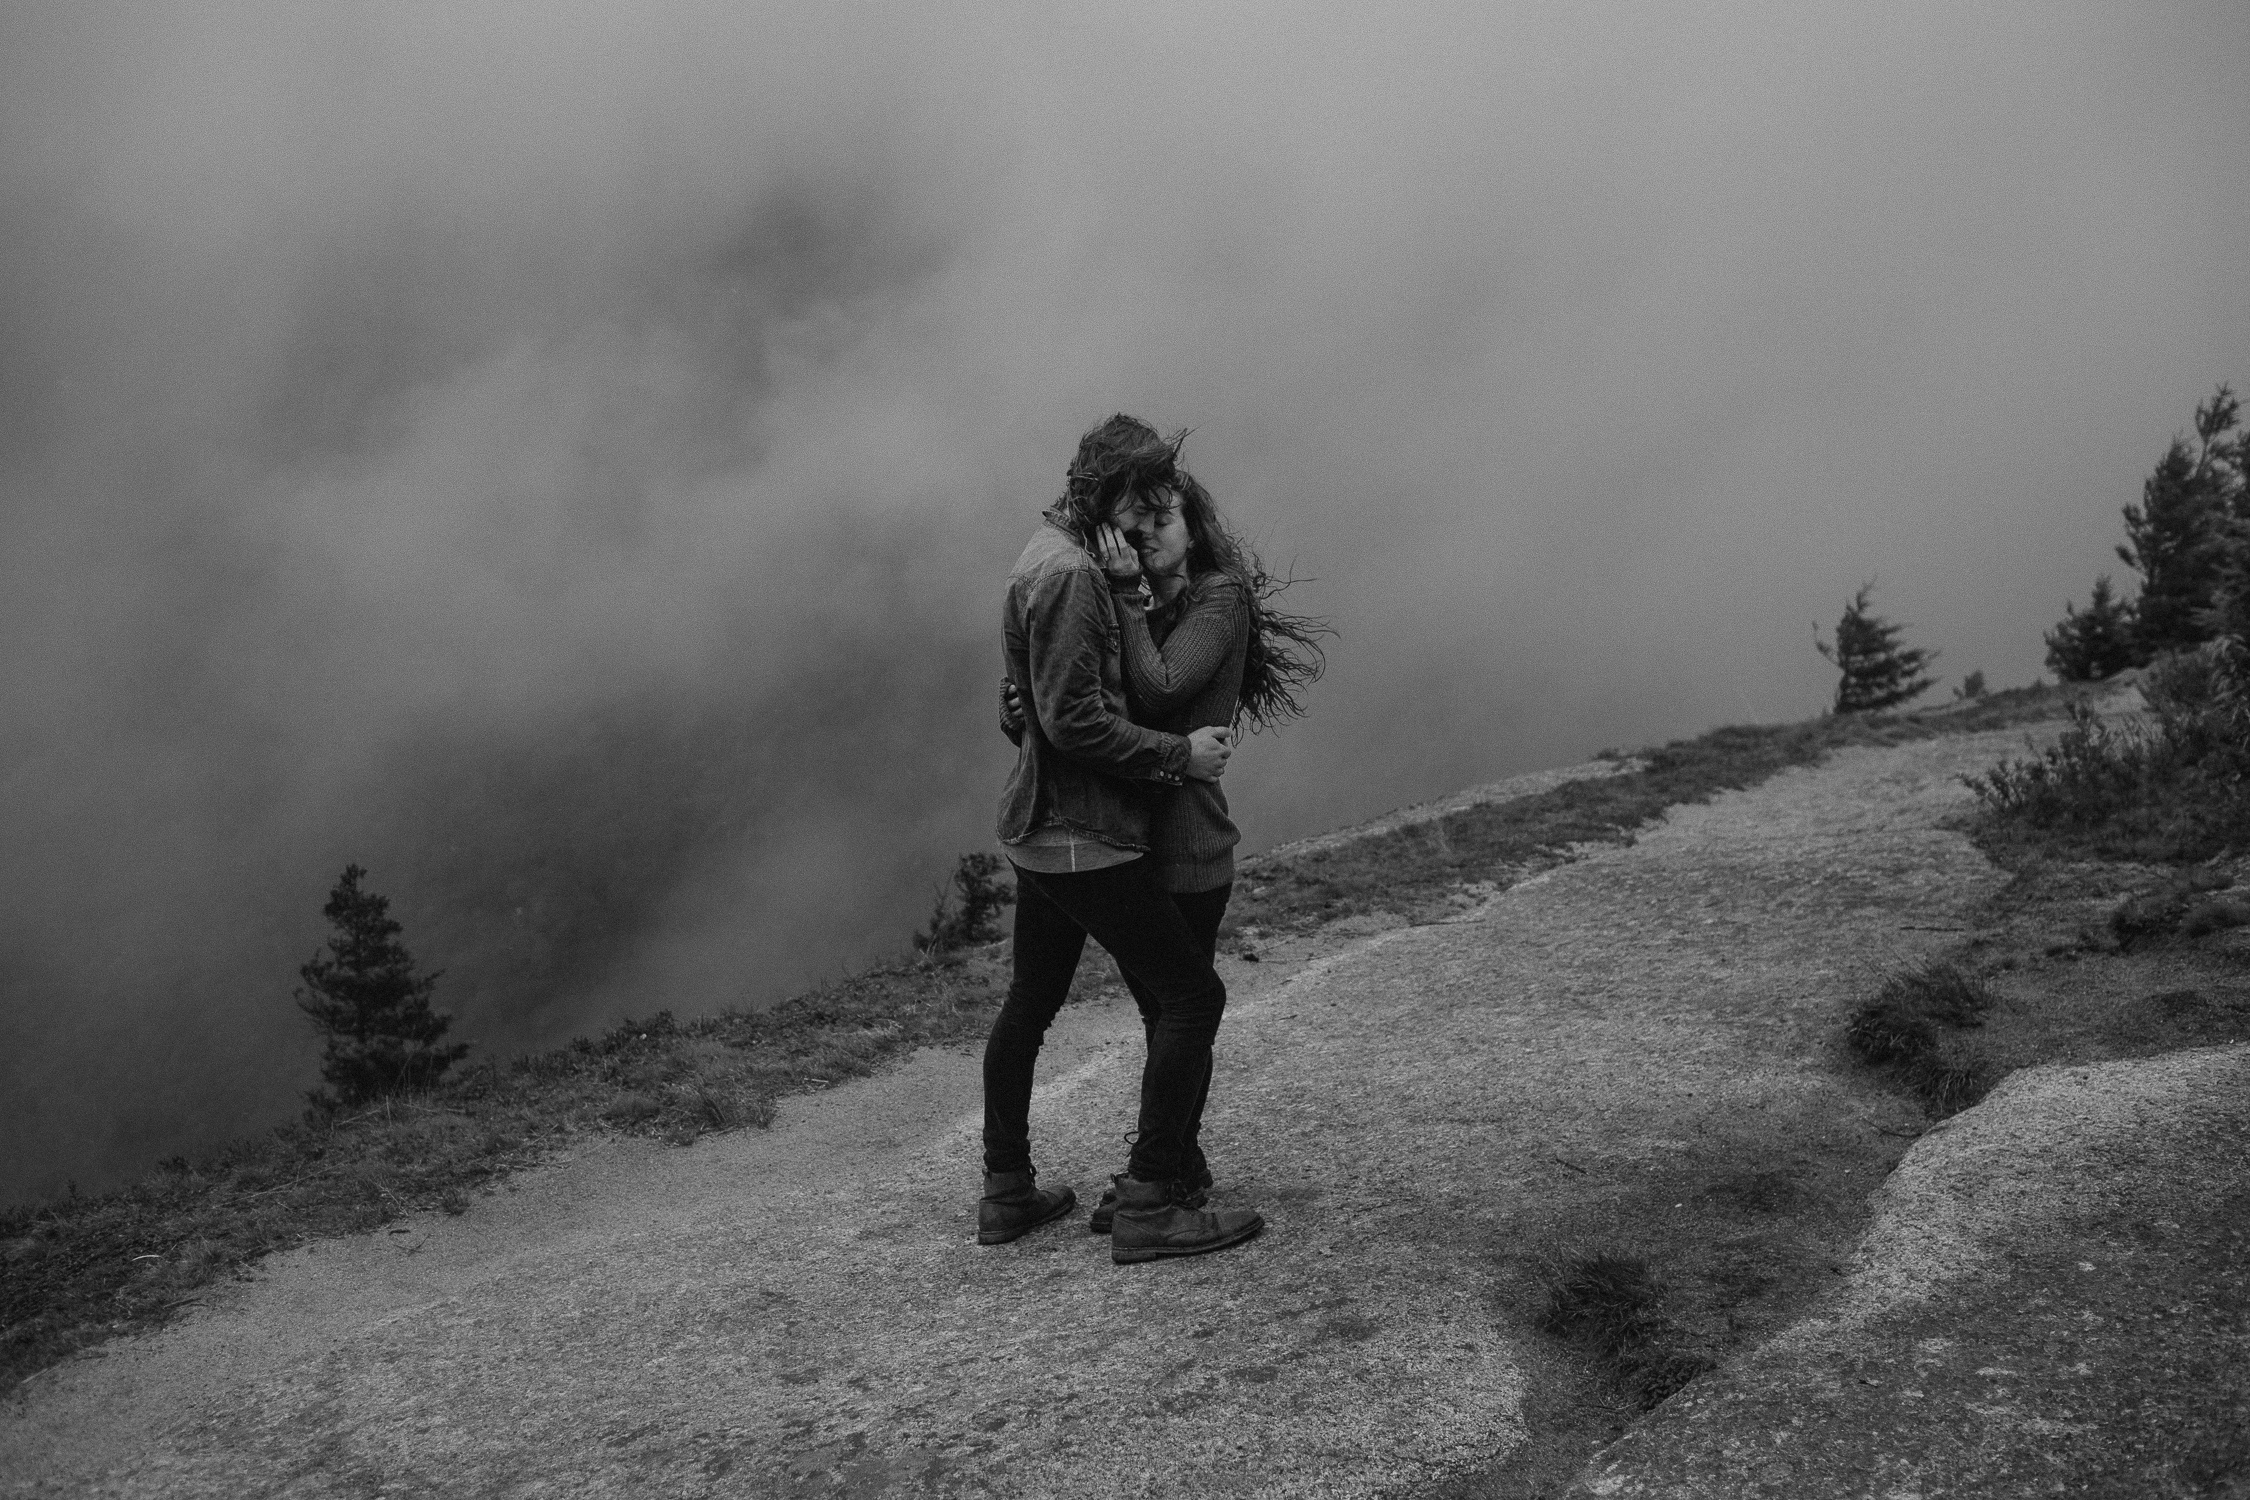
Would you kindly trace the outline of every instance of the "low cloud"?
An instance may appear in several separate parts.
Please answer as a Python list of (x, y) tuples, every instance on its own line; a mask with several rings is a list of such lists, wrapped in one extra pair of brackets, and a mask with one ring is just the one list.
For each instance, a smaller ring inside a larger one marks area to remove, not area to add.
[(316, 1051), (287, 1000), (337, 869), (368, 864), (471, 1039), (501, 1053), (634, 1013), (758, 1002), (899, 949), (956, 852), (983, 844), (1008, 752), (991, 725), (998, 585), (1082, 427), (1119, 408), (1197, 430), (1188, 454), (1235, 520), (1342, 630), (1308, 722), (1250, 746), (1229, 786), (1256, 845), (1480, 779), (1731, 720), (1809, 713), (1827, 690), (1808, 638), (1865, 576), (1953, 670), (2028, 679), (2043, 626), (2104, 567), (2117, 509), (2198, 394), (2250, 365), (2238, 260), (2250, 213), (2229, 186), (2250, 134), (2231, 60), (2250, 44), (2240, 7), (1766, 8), (1146, 9), (475, 5), (234, 5), (169, 15), (83, 5), (0, 22), (0, 841), (0, 1125), (10, 1192), (97, 1181), (285, 1114)]

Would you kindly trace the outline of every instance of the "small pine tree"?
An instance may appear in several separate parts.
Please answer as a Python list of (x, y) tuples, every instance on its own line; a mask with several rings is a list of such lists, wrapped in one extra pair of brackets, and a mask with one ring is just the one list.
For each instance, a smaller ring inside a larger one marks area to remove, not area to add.
[(2118, 547), (2118, 556), (2142, 576), (2136, 612), (2136, 660), (2143, 663), (2159, 653), (2192, 648), (2215, 634), (2209, 616), (2227, 568), (2230, 512), (2239, 508), (2230, 483), (2240, 444), (2228, 440), (2239, 419), (2240, 403), (2225, 384), (2195, 410), (2196, 447), (2191, 449), (2185, 436), (2176, 436), (2144, 485), (2143, 504), (2122, 509), (2128, 541)]
[(2108, 575), (2096, 579), (2086, 611), (2082, 613), (2066, 602), (2064, 619), (2044, 637), (2047, 649), (2046, 664), (2065, 682), (2101, 681), (2137, 663), (2138, 657), (2132, 605), (2114, 596)]
[(2229, 387), (2222, 385), (2209, 408), (2199, 410), (2199, 431), (2225, 423), (2215, 435), (2206, 438), (2207, 451), (2222, 512), (2215, 541), (2220, 558), (2210, 605), (2196, 616), (2196, 625), (2214, 638), (2250, 643), (2250, 429), (2233, 429), (2239, 410)]
[(2230, 519), (2225, 530), (2225, 555), (2213, 592), (2211, 604), (2198, 615), (2198, 623), (2215, 639), (2250, 643), (2250, 522)]
[(429, 998), (439, 974), (418, 974), (414, 960), (399, 938), (402, 926), (388, 915), (388, 898), (361, 890), (364, 868), (352, 863), (333, 888), (323, 912), (333, 929), (325, 954), (318, 953), (298, 970), (304, 986), (295, 992), (296, 1003), (326, 1039), (321, 1071), (330, 1088), (307, 1094), (316, 1110), (347, 1106), (432, 1083), (469, 1050), (466, 1044), (440, 1045), (452, 1018), (430, 1009)]
[(1872, 613), (1867, 605), (1875, 582), (1871, 580), (1858, 590), (1838, 623), (1833, 646), (1819, 640), (1816, 626), (1816, 650), (1839, 668), (1841, 674), (1834, 706), (1836, 713), (1872, 711), (1899, 705), (1927, 690), (1935, 680), (1925, 669), (1939, 654), (1933, 650), (1903, 647), (1898, 643), (1904, 628)]
[(928, 926), (913, 936), (916, 951), (933, 956), (996, 939), (1001, 935), (998, 912), (1015, 901), (1015, 892), (999, 880), (1005, 862), (996, 854), (976, 852), (960, 856), (949, 887), (940, 889)]

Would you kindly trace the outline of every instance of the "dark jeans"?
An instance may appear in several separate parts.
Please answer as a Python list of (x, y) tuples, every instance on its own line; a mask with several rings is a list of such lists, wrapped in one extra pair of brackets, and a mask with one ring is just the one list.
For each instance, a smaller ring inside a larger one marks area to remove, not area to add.
[[(1212, 890), (1192, 893), (1171, 892), (1170, 896), (1206, 959), (1215, 959), (1218, 931), (1231, 895), (1231, 882)], [(1208, 1164), (1200, 1145), (1200, 1131), (1212, 1068), (1207, 1052), (1204, 1062), (1202, 1083), (1182, 1139), (1179, 1177), (1192, 1185), (1199, 1181)], [(1128, 972), (1124, 979), (1141, 1013), (1149, 1047), (1153, 1051), (1160, 1010), (1151, 992)]]
[(1088, 935), (1104, 946), (1125, 973), (1143, 1012), (1149, 1051), (1143, 1068), (1138, 1134), (1127, 1167), (1131, 1175), (1142, 1180), (1170, 1180), (1183, 1176), (1183, 1158), (1209, 1087), (1211, 1045), (1224, 1011), (1225, 989), (1212, 964), (1212, 945), (1201, 938), (1172, 896), (1157, 885), (1144, 859), (1077, 874), (1050, 875), (1018, 869), (1011, 986), (984, 1053), (986, 1171), (1020, 1171), (1031, 1167), (1028, 1116), (1036, 1059), (1045, 1034), (1068, 992)]

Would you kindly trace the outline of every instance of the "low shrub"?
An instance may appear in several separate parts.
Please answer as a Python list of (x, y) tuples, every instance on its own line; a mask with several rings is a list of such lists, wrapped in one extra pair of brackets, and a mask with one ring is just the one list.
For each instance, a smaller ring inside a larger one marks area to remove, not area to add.
[(2250, 843), (2250, 655), (2240, 642), (2228, 638), (2155, 662), (2142, 686), (2152, 714), (2147, 722), (2108, 723), (2081, 702), (2070, 707), (2071, 722), (2053, 746), (2026, 759), (2004, 761), (1987, 772), (1963, 778), (1979, 800), (1983, 834), (2033, 835), (2103, 857), (2167, 861), (2200, 859)]
[(2002, 761), (1988, 772), (1963, 778), (1987, 809), (2001, 817), (2044, 827), (2059, 824), (2094, 824), (2141, 795), (2151, 758), (2150, 736), (2134, 727), (2108, 724), (2089, 705), (2079, 701), (2068, 706), (2069, 724), (2053, 746), (2029, 759)]

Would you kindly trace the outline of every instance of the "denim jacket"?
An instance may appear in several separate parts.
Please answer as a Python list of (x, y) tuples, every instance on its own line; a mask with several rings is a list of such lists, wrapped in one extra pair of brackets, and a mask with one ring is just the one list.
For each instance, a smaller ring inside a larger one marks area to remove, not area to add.
[(1026, 721), (1017, 759), (1000, 800), (998, 836), (1003, 844), (1019, 843), (1041, 828), (1059, 826), (1112, 845), (1144, 852), (1157, 789), (1179, 786), (1190, 752), (1186, 738), (1133, 724), (1126, 716), (1120, 634), (1104, 573), (1078, 540), (1049, 520), (1035, 533), (1010, 575), (1003, 611), (1004, 667), (1025, 705)]

